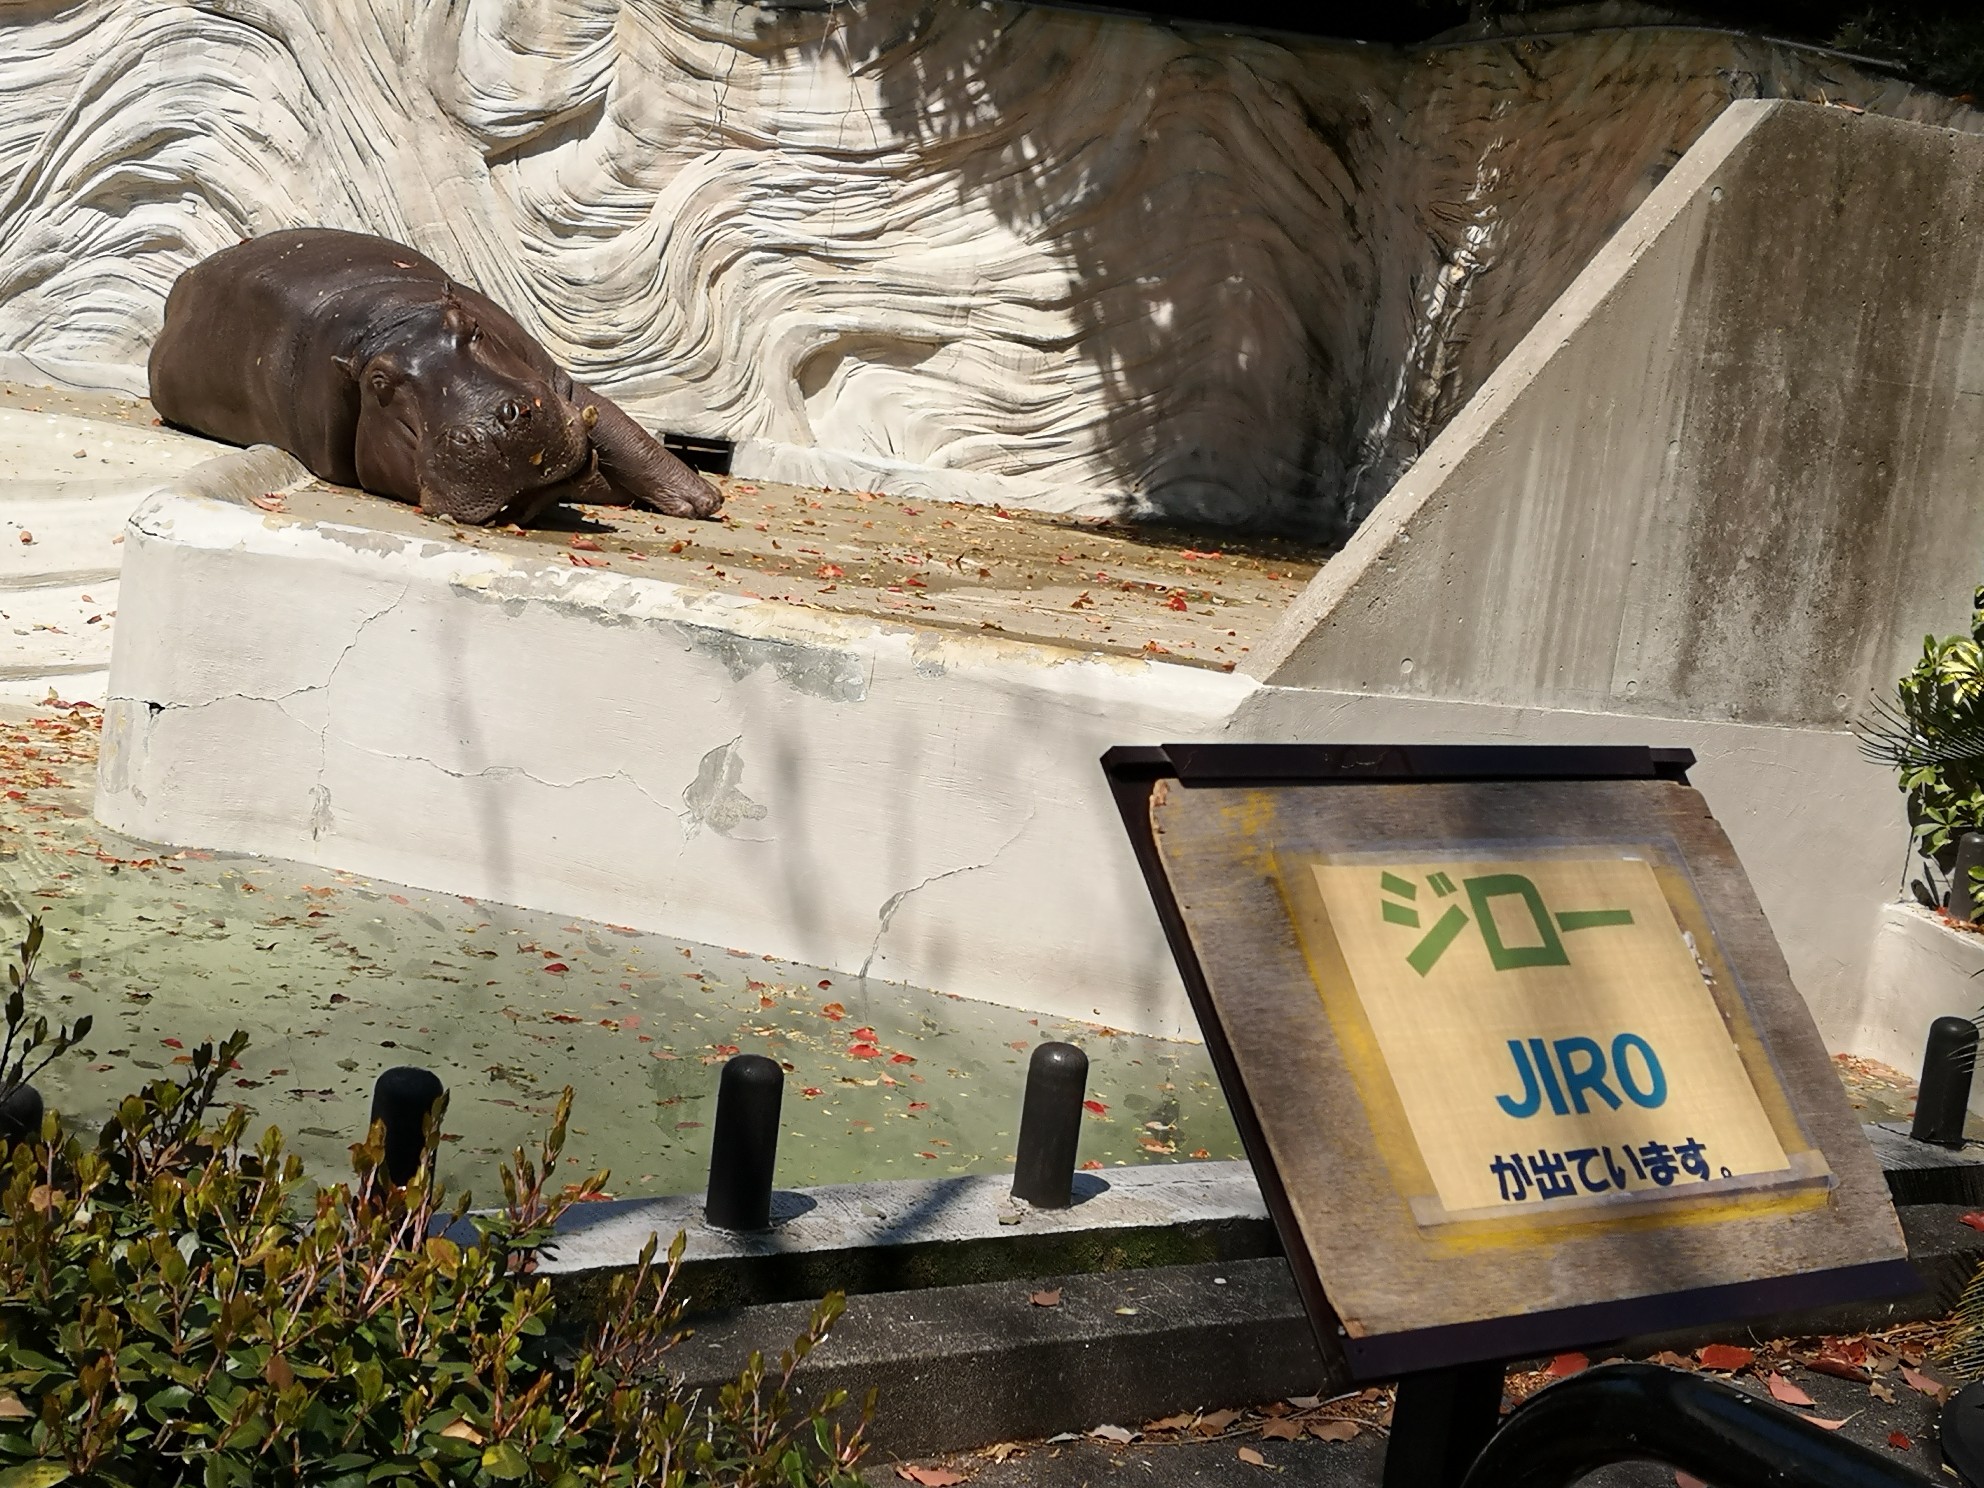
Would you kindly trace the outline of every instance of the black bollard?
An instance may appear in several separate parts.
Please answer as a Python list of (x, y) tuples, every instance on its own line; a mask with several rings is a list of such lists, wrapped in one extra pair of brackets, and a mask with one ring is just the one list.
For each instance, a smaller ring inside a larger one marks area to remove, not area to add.
[(431, 1115), (438, 1121), (439, 1108), (445, 1107), (446, 1091), (437, 1074), (419, 1067), (394, 1067), (383, 1072), (376, 1081), (369, 1122), (385, 1124), (383, 1158), (386, 1174), (395, 1185), (406, 1185), (431, 1155), (427, 1146), (426, 1125)]
[(22, 1084), (13, 1088), (0, 1102), (0, 1143), (10, 1143), (37, 1140), (40, 1136), (44, 1112), (43, 1099), (32, 1085)]
[(1926, 1043), (1916, 1111), (1910, 1135), (1914, 1140), (1957, 1149), (1964, 1145), (1964, 1129), (1979, 1040), (1979, 1028), (1968, 1019), (1948, 1015), (1932, 1022)]
[(1017, 1148), (1013, 1196), (1041, 1208), (1068, 1208), (1072, 1202), (1072, 1186), (1089, 1061), (1082, 1049), (1064, 1042), (1047, 1042), (1035, 1048), (1030, 1060)]
[(763, 1055), (741, 1054), (728, 1059), (721, 1072), (712, 1140), (710, 1169), (706, 1198), (706, 1220), (712, 1227), (735, 1231), (765, 1230), (770, 1227), (770, 1207), (782, 1099), (783, 1071), (777, 1062)]
[(1978, 896), (1972, 892), (1971, 868), (1984, 866), (1984, 832), (1966, 832), (1959, 836), (1947, 899), (1947, 911), (1953, 919), (1966, 922), (1975, 921), (1980, 906)]

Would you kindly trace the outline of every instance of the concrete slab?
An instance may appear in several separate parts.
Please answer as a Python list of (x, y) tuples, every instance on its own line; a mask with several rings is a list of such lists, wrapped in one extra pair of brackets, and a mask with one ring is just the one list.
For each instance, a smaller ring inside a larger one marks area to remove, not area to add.
[[(1190, 1036), (1196, 1028), (1095, 762), (1109, 744), (1210, 736), (1256, 685), (1234, 673), (1134, 655), (800, 606), (721, 586), (590, 564), (591, 550), (483, 539), (386, 509), (336, 507), (288, 457), (266, 449), (225, 457), (134, 515), (125, 543), (126, 626), (115, 654), (96, 813), (133, 837), (320, 863), (423, 887), (638, 927), (1158, 1036)], [(254, 504), (272, 490), (286, 493), (281, 512)]]
[(213, 457), (220, 447), (154, 425), (152, 410), (140, 400), (0, 381), (0, 701), (39, 701), (53, 689), (65, 698), (102, 701), (117, 609), (124, 522), (141, 501), (170, 477)]

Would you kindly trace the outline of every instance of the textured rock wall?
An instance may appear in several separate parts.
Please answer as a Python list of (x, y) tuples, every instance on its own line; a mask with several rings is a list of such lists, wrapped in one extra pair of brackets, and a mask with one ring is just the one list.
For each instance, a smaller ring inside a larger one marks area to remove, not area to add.
[(817, 471), (981, 499), (1340, 534), (1372, 503), (1731, 96), (1822, 96), (1936, 122), (1967, 122), (1970, 112), (1817, 56), (1703, 31), (1641, 26), (1396, 49), (1223, 36), (1017, 4), (884, 0), (803, 11), (691, 0), (10, 0), (0, 0), (0, 371), (136, 391), (169, 284), (185, 265), (243, 235), (308, 222), (368, 229), (412, 243), (515, 309), (579, 375), (617, 392), (653, 424), (735, 438), (765, 474)]

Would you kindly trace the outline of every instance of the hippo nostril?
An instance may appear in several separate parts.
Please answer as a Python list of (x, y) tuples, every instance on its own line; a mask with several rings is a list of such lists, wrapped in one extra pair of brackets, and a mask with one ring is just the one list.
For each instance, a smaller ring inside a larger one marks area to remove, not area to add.
[(514, 399), (504, 399), (498, 410), (498, 419), (505, 426), (511, 426), (528, 417), (528, 410), (523, 407)]

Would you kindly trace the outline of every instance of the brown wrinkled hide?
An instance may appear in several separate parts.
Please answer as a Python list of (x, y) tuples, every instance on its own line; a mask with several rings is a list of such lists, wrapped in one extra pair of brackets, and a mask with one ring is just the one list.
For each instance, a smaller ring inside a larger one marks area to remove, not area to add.
[(297, 229), (250, 240), (201, 261), (175, 283), (149, 365), (151, 400), (168, 422), (237, 444), (270, 443), (289, 451), (321, 479), (359, 487), (465, 523), (535, 520), (558, 503), (639, 504), (676, 516), (711, 516), (722, 497), (609, 400), (576, 383), (510, 315), (473, 289), (453, 284), (431, 260), (387, 240), (328, 229)]

